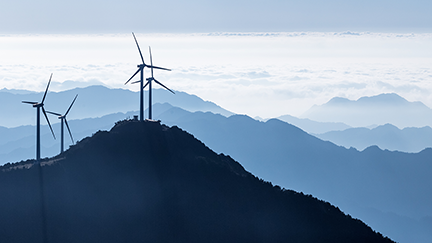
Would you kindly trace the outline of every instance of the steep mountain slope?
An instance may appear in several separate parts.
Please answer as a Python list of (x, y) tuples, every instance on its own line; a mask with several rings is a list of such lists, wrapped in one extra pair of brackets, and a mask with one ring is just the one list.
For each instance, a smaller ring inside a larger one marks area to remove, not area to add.
[[(210, 113), (197, 112), (191, 113), (179, 108), (174, 108), (168, 104), (157, 104), (154, 111), (163, 112), (154, 116), (169, 125), (177, 125), (187, 130), (217, 152), (229, 154), (257, 176), (276, 183), (282, 186), (313, 195), (337, 205), (344, 211), (365, 222), (381, 232), (402, 243), (432, 241), (432, 214), (430, 205), (432, 201), (432, 193), (429, 186), (432, 182), (430, 174), (432, 154), (430, 149), (414, 154), (383, 151), (375, 147), (360, 152), (354, 149), (349, 150), (321, 140), (309, 135), (287, 123), (275, 120), (259, 122), (246, 116), (235, 116), (228, 118)], [(92, 134), (97, 130), (109, 129), (116, 120), (132, 117), (134, 113), (121, 113), (95, 119), (71, 120), (70, 124), (76, 140)], [(58, 141), (53, 140), (48, 128), (41, 128), (47, 132), (46, 139), (51, 142), (42, 145), (52, 145), (53, 156), (59, 152)], [(26, 141), (17, 141), (17, 145), (27, 143), (34, 146), (34, 126), (31, 132), (33, 137)], [(34, 158), (35, 148), (27, 148), (28, 158)], [(23, 149), (18, 149), (16, 155), (24, 154)], [(47, 149), (42, 149), (42, 155), (46, 156)], [(0, 145), (0, 153), (4, 147)]]
[[(430, 180), (427, 171), (432, 170), (432, 164), (429, 156), (432, 154), (432, 149), (426, 149), (420, 153), (412, 154), (397, 152), (383, 151), (375, 147), (371, 147), (361, 152), (354, 149), (347, 149), (319, 139), (306, 133), (298, 128), (284, 122), (274, 119), (264, 122), (260, 122), (246, 116), (236, 115), (227, 118), (216, 114), (198, 112), (194, 113), (186, 113), (177, 107), (165, 112), (182, 114), (175, 120), (169, 121), (162, 113), (161, 117), (165, 124), (177, 125), (189, 131), (216, 151), (229, 154), (244, 165), (246, 169), (266, 179), (270, 179), (279, 184), (325, 198), (332, 194), (340, 199), (370, 198), (372, 194), (380, 195), (382, 202), (376, 202), (375, 207), (381, 204), (380, 208), (391, 210), (407, 207), (400, 205), (401, 201), (396, 196), (412, 196), (412, 189), (417, 188), (431, 191), (426, 186)], [(421, 207), (413, 208), (404, 211), (410, 215), (421, 215), (425, 213), (432, 215), (432, 211), (427, 203)], [(401, 181), (384, 170), (395, 171), (409, 177), (410, 181)], [(426, 197), (428, 202), (432, 203), (432, 196), (427, 194), (420, 197)], [(375, 187), (380, 184), (381, 186), (388, 185), (386, 189)], [(396, 201), (392, 205), (388, 205), (389, 201)], [(339, 192), (345, 193), (335, 193), (336, 187)], [(171, 113), (168, 117), (175, 117)], [(265, 164), (261, 161), (270, 161)], [(383, 199), (389, 196), (388, 201)], [(316, 181), (321, 181), (317, 186)]]
[[(18, 168), (19, 164), (3, 166), (0, 175), (0, 218), (1, 242), (40, 242), (44, 235), (51, 242), (315, 242), (391, 242), (358, 220), (354, 220), (329, 204), (309, 196), (276, 187), (255, 177), (228, 156), (215, 153), (191, 135), (176, 127), (167, 127), (155, 122), (122, 121), (109, 132), (98, 132), (91, 137), (83, 140), (60, 156), (43, 162), (42, 167)], [(41, 209), (46, 213), (41, 218)], [(44, 200), (41, 205), (40, 194)], [(37, 178), (42, 175), (42, 182)]]
[(342, 122), (353, 127), (366, 127), (372, 125), (383, 125), (389, 123), (401, 128), (408, 127), (417, 127), (432, 126), (432, 110), (421, 102), (410, 102), (394, 93), (390, 93), (369, 97), (363, 97), (355, 101), (349, 100), (344, 98), (336, 97), (332, 99), (328, 102), (322, 105), (314, 106), (300, 117), (322, 122)]
[(359, 150), (363, 150), (372, 145), (376, 145), (382, 149), (387, 149), (392, 151), (415, 152), (419, 152), (426, 148), (432, 148), (432, 128), (428, 127), (416, 128), (415, 127), (400, 129), (390, 124), (385, 124), (372, 129), (364, 128), (352, 128), (341, 131), (333, 131), (321, 134), (315, 134), (316, 137), (346, 147), (346, 148), (353, 147)]
[(287, 123), (274, 119), (262, 123), (246, 116), (235, 115), (228, 118), (218, 115), (200, 112), (190, 113), (175, 107), (158, 117), (166, 124), (179, 126), (189, 131), (217, 152), (229, 154), (249, 171), (264, 179), (274, 182), (282, 186), (307, 193), (332, 202), (343, 210), (363, 220), (398, 242), (430, 242), (432, 238), (432, 226), (429, 222), (432, 217), (432, 192), (430, 187), (432, 166), (432, 149), (427, 149), (419, 153), (411, 154), (407, 153), (384, 151), (376, 147), (371, 147), (361, 152), (355, 149), (346, 149), (329, 142), (325, 142)]

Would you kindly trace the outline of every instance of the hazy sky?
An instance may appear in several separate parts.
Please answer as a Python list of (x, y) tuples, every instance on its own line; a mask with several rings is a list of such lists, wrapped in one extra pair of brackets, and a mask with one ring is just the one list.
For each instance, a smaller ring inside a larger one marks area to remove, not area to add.
[(151, 32), (183, 32), (250, 31), (343, 31), (347, 30), (358, 31), (431, 31), (432, 19), (430, 12), (432, 8), (432, 2), (428, 0), (312, 0), (221, 0), (217, 1), (205, 0), (188, 0), (184, 1), (168, 0), (149, 1), (145, 0), (79, 0), (69, 1), (47, 0), (16, 0), (12, 1), (0, 1), (0, 33), (95, 33), (118, 32), (123, 33), (133, 31), (146, 33)]
[(432, 108), (432, 16), (428, 10), (432, 9), (431, 1), (267, 1), (87, 1), (37, 1), (17, 0), (0, 2), (0, 87), (43, 91), (51, 72), (54, 72), (52, 90), (57, 91), (92, 84), (104, 84), (110, 87), (138, 90), (136, 85), (123, 86), (124, 82), (133, 74), (140, 59), (130, 31), (135, 31), (148, 63), (148, 45), (152, 46), (155, 65), (173, 68), (172, 72), (157, 71), (154, 76), (171, 88), (198, 95), (204, 99), (212, 101), (234, 112), (263, 117), (273, 117), (285, 114), (300, 115), (314, 104), (321, 104), (336, 96), (354, 99), (386, 92), (395, 92), (411, 101), (420, 100)]

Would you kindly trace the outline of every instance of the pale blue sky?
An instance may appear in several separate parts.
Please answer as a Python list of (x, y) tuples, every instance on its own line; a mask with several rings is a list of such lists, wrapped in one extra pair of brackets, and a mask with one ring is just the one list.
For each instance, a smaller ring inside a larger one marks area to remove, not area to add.
[(167, 0), (149, 1), (127, 0), (118, 1), (110, 0), (79, 0), (69, 1), (47, 0), (19, 0), (9, 1), (0, 1), (0, 34), (24, 33), (128, 33), (132, 31), (141, 32), (206, 32), (229, 31), (349, 31), (399, 32), (431, 32), (432, 28), (432, 1), (426, 0), (330, 0), (326, 1), (316, 0), (292, 1), (288, 0), (222, 0), (218, 1), (200, 0), (191, 0), (185, 1)]

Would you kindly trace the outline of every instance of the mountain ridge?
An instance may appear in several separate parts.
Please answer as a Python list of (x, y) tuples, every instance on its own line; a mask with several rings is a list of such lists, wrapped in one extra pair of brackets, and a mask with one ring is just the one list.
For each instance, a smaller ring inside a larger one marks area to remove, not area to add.
[[(68, 116), (69, 120), (98, 117), (117, 112), (132, 111), (139, 109), (139, 92), (135, 92), (125, 89), (110, 89), (104, 86), (98, 85), (94, 85), (83, 88), (79, 88), (58, 92), (48, 92), (46, 99), (45, 109), (49, 111), (58, 112), (64, 112), (72, 101), (76, 94), (78, 94), (78, 98), (73, 108)], [(36, 92), (25, 94), (15, 94), (7, 92), (0, 92), (0, 101), (8, 106), (0, 106), (0, 113), (5, 114), (15, 114), (15, 116), (4, 116), (0, 121), (0, 126), (11, 127), (16, 127), (22, 125), (33, 125), (35, 122), (35, 114), (27, 107), (20, 103), (24, 100), (37, 101), (41, 99), (41, 94)], [(210, 111), (228, 116), (235, 114), (226, 110), (212, 102), (203, 100), (196, 95), (192, 95), (179, 91), (174, 95), (162, 89), (153, 89), (153, 103), (161, 103), (168, 102), (187, 110), (194, 112), (199, 110)], [(147, 107), (148, 91), (145, 91), (145, 107)]]
[[(73, 241), (78, 242), (115, 242), (121, 241), (182, 242), (293, 242), (392, 242), (360, 221), (351, 218), (330, 204), (291, 190), (286, 190), (259, 179), (248, 172), (236, 161), (222, 154), (217, 154), (190, 134), (174, 126), (169, 128), (156, 122), (120, 121), (109, 131), (100, 131), (74, 145), (63, 154), (43, 162), (45, 166), (7, 170), (16, 164), (3, 165), (0, 175), (0, 192), (7, 201), (0, 201), (1, 226), (3, 239), (16, 239), (20, 242), (39, 242), (41, 225), (46, 221), (46, 238), (53, 242)], [(45, 193), (46, 215), (44, 222), (38, 217), (38, 188), (31, 181), (37, 179), (38, 171), (43, 172), (43, 186)], [(16, 209), (15, 204), (21, 205), (25, 210)], [(31, 228), (23, 233), (22, 228)]]
[(345, 130), (346, 129), (351, 128), (351, 127), (343, 123), (339, 122), (319, 122), (315, 121), (305, 118), (299, 118), (289, 115), (283, 115), (275, 118), (286, 122), (296, 126), (307, 132), (311, 134), (318, 134), (333, 131)]
[[(243, 165), (247, 170), (266, 180), (270, 180), (276, 184), (303, 192), (331, 202), (354, 216), (364, 220), (399, 242), (411, 242), (415, 237), (417, 242), (430, 242), (432, 236), (429, 225), (421, 221), (422, 227), (407, 227), (406, 217), (413, 221), (432, 215), (429, 205), (432, 201), (430, 189), (427, 185), (432, 182), (428, 173), (432, 167), (430, 160), (432, 153), (432, 149), (425, 149), (418, 153), (409, 153), (386, 151), (373, 146), (361, 152), (353, 148), (349, 149), (322, 140), (306, 133), (298, 128), (277, 119), (272, 119), (265, 122), (256, 121), (249, 117), (237, 115), (228, 118), (218, 115), (203, 112), (187, 113), (178, 108), (173, 108), (158, 117), (168, 125), (177, 125), (187, 130), (210, 147), (216, 152), (228, 154)], [(400, 216), (398, 222), (388, 217), (384, 220), (381, 216), (386, 217), (385, 212), (390, 212)], [(370, 209), (383, 212), (382, 214), (368, 213)], [(177, 119), (170, 120), (170, 116)], [(419, 233), (420, 228), (425, 230)]]
[(398, 151), (415, 153), (424, 150), (425, 148), (432, 147), (432, 128), (428, 126), (420, 128), (408, 127), (400, 129), (391, 124), (384, 124), (372, 129), (364, 128), (351, 128), (341, 131), (333, 131), (320, 134), (315, 134), (313, 135), (323, 140), (330, 141), (338, 145), (344, 146), (345, 148), (353, 147), (359, 150), (363, 150), (369, 146), (376, 145), (382, 149), (387, 149), (393, 151)]
[(372, 125), (382, 125), (390, 123), (400, 128), (409, 127), (417, 127), (432, 126), (432, 109), (418, 101), (414, 102), (409, 102), (404, 98), (394, 93), (389, 93), (366, 97), (362, 97), (357, 100), (349, 100), (345, 98), (336, 97), (324, 104), (314, 106), (300, 116), (303, 118), (308, 118), (312, 120), (323, 122), (342, 122), (353, 127), (366, 127)]

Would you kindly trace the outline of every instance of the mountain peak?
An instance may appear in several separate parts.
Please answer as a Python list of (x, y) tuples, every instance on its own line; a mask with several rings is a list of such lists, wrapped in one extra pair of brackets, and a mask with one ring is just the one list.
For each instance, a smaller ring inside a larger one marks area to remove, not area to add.
[[(88, 149), (102, 152), (106, 150), (105, 154), (112, 154), (112, 156), (123, 155), (127, 155), (132, 161), (138, 161), (148, 156), (153, 158), (161, 156), (156, 160), (166, 161), (165, 155), (181, 155), (181, 161), (185, 160), (194, 161), (198, 158), (208, 158), (207, 162), (217, 166), (225, 168), (234, 173), (240, 175), (245, 176), (249, 175), (240, 164), (232, 160), (219, 159), (226, 156), (216, 154), (192, 135), (182, 130), (176, 126), (171, 127), (164, 125), (159, 121), (146, 120), (142, 122), (131, 119), (128, 119), (116, 122), (115, 126), (109, 131), (100, 131), (96, 133), (90, 138), (85, 139), (74, 146), (64, 154), (66, 157), (75, 156), (79, 156), (84, 153), (80, 149)], [(149, 163), (155, 160), (148, 160)]]
[(402, 97), (395, 93), (385, 93), (377, 95), (368, 97), (362, 97), (357, 100), (357, 102), (362, 103), (366, 103), (383, 104), (396, 105), (400, 104), (409, 103), (406, 99)]
[[(42, 223), (46, 228), (46, 237), (51, 242), (119, 242), (300, 242), (393, 242), (373, 231), (365, 224), (344, 214), (336, 207), (312, 197), (278, 187), (259, 179), (248, 172), (237, 162), (228, 156), (217, 154), (191, 135), (175, 126), (169, 127), (155, 121), (124, 120), (119, 122), (109, 131), (98, 131), (91, 137), (87, 137), (56, 158), (54, 163), (42, 167), (34, 166), (29, 169), (9, 170), (0, 173), (0, 195), (8, 200), (0, 200), (0, 210), (2, 237), (14, 239), (19, 235), (20, 242), (40, 242)], [(40, 208), (46, 208), (45, 220), (41, 220)], [(44, 195), (44, 207), (40, 203), (40, 195)], [(33, 229), (22, 232), (22, 228)], [(40, 193), (40, 188), (44, 188), (44, 193)], [(44, 175), (40, 181), (38, 175)]]
[(390, 123), (400, 128), (407, 127), (420, 127), (432, 125), (432, 110), (421, 102), (410, 102), (397, 94), (393, 93), (386, 93), (374, 96), (366, 97), (362, 97), (355, 101), (337, 97), (322, 105), (314, 106), (303, 114), (302, 117), (321, 122), (341, 122), (353, 127), (366, 127), (375, 124), (380, 125)]
[(333, 98), (326, 103), (329, 104), (336, 105), (341, 104), (345, 104), (351, 102), (352, 102), (352, 101), (346, 98), (340, 97), (335, 97)]

